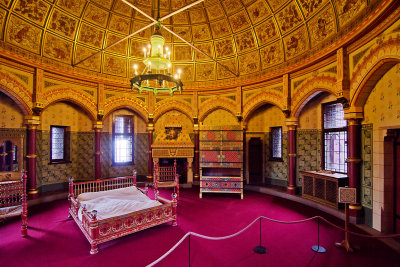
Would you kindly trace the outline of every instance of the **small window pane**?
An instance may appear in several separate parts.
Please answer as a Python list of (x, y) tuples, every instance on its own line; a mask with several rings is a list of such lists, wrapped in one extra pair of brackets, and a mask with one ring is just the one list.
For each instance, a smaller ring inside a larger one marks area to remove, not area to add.
[(119, 135), (115, 136), (115, 162), (122, 163), (127, 162), (131, 162), (132, 160), (132, 136), (127, 137), (123, 135)]
[(275, 158), (282, 158), (282, 128), (280, 127), (273, 127), (275, 128), (271, 128), (272, 147), (272, 157)]
[(334, 103), (336, 104), (332, 104), (324, 106), (324, 129), (342, 128), (347, 126), (347, 122), (344, 118), (344, 112), (343, 107), (341, 103)]
[(64, 158), (64, 138), (65, 128), (63, 127), (52, 127), (51, 130), (51, 136), (52, 140), (51, 141), (52, 145), (51, 149), (52, 153), (51, 158), (53, 160), (63, 160)]
[(340, 131), (338, 132), (326, 132), (324, 136), (325, 136), (325, 169), (338, 172), (347, 172), (347, 166), (346, 162), (347, 154), (347, 131)]

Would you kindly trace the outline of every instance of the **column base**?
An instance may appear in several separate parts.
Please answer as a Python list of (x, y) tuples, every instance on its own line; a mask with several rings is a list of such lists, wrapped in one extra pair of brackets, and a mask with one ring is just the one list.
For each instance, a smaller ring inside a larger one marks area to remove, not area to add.
[(152, 184), (153, 182), (153, 176), (151, 175), (147, 175), (146, 178), (146, 183), (148, 183)]
[(358, 224), (363, 223), (363, 210), (361, 204), (351, 204), (353, 205), (349, 205), (349, 212), (350, 220), (355, 223)]
[(286, 192), (291, 195), (295, 195), (296, 193), (296, 187), (292, 186), (287, 186), (287, 191)]
[(28, 199), (35, 199), (39, 197), (39, 191), (36, 189), (29, 189), (28, 192)]

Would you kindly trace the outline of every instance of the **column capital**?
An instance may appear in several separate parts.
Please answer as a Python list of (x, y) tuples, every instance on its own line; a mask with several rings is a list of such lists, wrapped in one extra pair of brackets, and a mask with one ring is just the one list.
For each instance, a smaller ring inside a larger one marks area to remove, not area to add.
[(103, 124), (102, 121), (96, 121), (95, 123), (94, 121), (93, 128), (94, 130), (98, 130), (99, 131), (103, 128)]
[(28, 115), (24, 116), (24, 122), (27, 126), (31, 127), (29, 126), (35, 126), (35, 127), (39, 125), (40, 123), (40, 116), (32, 115)]
[(298, 118), (291, 117), (291, 118), (286, 119), (285, 124), (286, 122), (286, 126), (288, 126), (288, 128), (294, 127), (294, 129), (298, 126), (299, 122), (298, 123)]
[(360, 120), (364, 119), (363, 110), (363, 108), (361, 107), (350, 107), (352, 108), (344, 109), (344, 119), (349, 120)]
[(152, 123), (148, 123), (147, 126), (147, 131), (149, 132), (153, 132), (154, 130), (154, 124)]

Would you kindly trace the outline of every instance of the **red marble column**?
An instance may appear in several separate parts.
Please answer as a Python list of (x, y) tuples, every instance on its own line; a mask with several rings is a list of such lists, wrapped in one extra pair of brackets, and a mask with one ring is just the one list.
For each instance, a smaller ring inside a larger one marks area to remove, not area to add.
[(33, 199), (38, 197), (39, 193), (36, 186), (36, 160), (37, 156), (36, 151), (36, 135), (37, 125), (28, 124), (28, 132), (27, 153), (27, 166), (28, 188), (28, 194), (29, 198)]
[(297, 194), (296, 193), (296, 125), (288, 125), (288, 146), (289, 166), (288, 164), (289, 171), (288, 169), (289, 175), (289, 179), (287, 189), (287, 193), (293, 195)]
[(195, 121), (194, 130), (194, 182), (199, 182), (200, 173), (200, 169), (199, 164), (200, 164), (200, 160), (199, 155), (200, 157), (199, 150), (199, 128), (198, 123), (199, 122)]
[(148, 173), (147, 178), (148, 182), (153, 182), (153, 165), (152, 148), (153, 138), (154, 126), (152, 120), (153, 119), (149, 119), (149, 123), (147, 127), (148, 133)]
[(95, 151), (94, 155), (95, 159), (95, 179), (101, 179), (101, 128), (95, 128)]
[(247, 184), (246, 166), (247, 150), (246, 129), (246, 125), (244, 125), (242, 126), (243, 138), (243, 182)]
[(361, 171), (360, 167), (361, 161), (361, 125), (359, 119), (348, 119), (348, 154), (347, 162), (348, 166), (349, 187), (357, 189), (357, 204), (349, 205), (350, 212), (350, 216), (360, 218), (361, 216), (362, 207), (360, 204), (360, 189), (361, 191), (360, 183), (360, 179)]

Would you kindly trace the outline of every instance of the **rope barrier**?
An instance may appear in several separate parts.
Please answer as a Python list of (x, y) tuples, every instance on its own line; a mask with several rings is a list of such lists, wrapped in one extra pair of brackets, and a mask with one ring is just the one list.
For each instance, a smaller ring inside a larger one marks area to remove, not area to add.
[(261, 218), (269, 221), (284, 224), (293, 224), (302, 223), (317, 219), (320, 219), (330, 225), (344, 232), (346, 232), (352, 235), (368, 238), (375, 238), (373, 239), (382, 238), (393, 238), (400, 237), (400, 234), (396, 234), (376, 236), (372, 236), (358, 233), (350, 231), (347, 231), (343, 228), (335, 224), (320, 216), (316, 216), (300, 220), (292, 221), (283, 221), (270, 218), (264, 216), (260, 216), (251, 222), (251, 223), (241, 230), (233, 234), (227, 236), (217, 237), (212, 237), (200, 234), (193, 232), (189, 232), (184, 235), (175, 245), (159, 258), (146, 267), (151, 267), (155, 265), (165, 258), (179, 246), (187, 237), (191, 235), (210, 240), (222, 240), (231, 238), (239, 235), (245, 231), (249, 228)]

